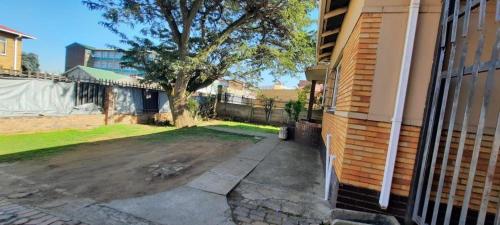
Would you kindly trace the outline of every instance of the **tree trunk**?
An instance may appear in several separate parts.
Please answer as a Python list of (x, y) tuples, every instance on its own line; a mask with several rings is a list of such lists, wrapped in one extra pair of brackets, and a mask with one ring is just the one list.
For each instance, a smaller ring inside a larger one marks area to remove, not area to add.
[[(188, 98), (187, 87), (187, 83), (188, 83), (186, 79), (177, 79), (173, 89), (171, 91), (167, 91), (167, 95), (169, 100), (169, 104), (171, 111), (174, 125), (179, 128), (186, 127), (194, 126), (195, 124), (194, 119), (189, 111), (187, 106)], [(180, 75), (176, 77), (181, 77)]]

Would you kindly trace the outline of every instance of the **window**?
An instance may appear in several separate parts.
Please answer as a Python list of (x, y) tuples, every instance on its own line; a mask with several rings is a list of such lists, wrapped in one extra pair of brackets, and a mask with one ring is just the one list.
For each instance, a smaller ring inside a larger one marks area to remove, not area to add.
[(335, 111), (336, 107), (337, 98), (338, 93), (338, 89), (339, 83), (338, 85), (340, 78), (340, 66), (339, 64), (336, 68), (335, 75), (334, 85), (333, 89), (332, 98), (332, 103), (330, 109), (331, 111)]
[(0, 55), (6, 55), (7, 43), (7, 39), (4, 37), (0, 37)]

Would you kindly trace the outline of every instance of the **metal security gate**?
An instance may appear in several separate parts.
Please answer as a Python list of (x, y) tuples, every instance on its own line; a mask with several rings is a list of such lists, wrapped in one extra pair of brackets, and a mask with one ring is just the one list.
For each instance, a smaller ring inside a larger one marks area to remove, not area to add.
[(500, 64), (499, 60), (500, 36), (499, 22), (500, 18), (500, 0), (443, 0), (443, 10), (440, 28), (433, 84), (430, 100), (428, 104), (424, 136), (421, 142), (419, 169), (416, 174), (418, 178), (415, 194), (412, 218), (417, 224), (491, 224), (500, 225), (500, 164), (498, 156), (500, 144), (500, 120), (499, 116), (500, 94)]

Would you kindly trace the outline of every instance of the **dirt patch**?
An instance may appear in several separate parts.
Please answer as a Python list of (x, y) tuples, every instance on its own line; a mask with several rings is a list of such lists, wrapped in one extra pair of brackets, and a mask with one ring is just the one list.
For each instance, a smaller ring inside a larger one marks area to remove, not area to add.
[(105, 202), (111, 200), (141, 196), (165, 191), (183, 185), (219, 163), (232, 157), (249, 145), (253, 144), (252, 139), (230, 140), (222, 140), (205, 136), (206, 137), (188, 137), (167, 142), (161, 141), (153, 141), (140, 137), (119, 139), (72, 146), (72, 150), (48, 157), (8, 164), (0, 164), (0, 177), (4, 180), (0, 184), (0, 194), (6, 195), (22, 191), (35, 191), (35, 194), (21, 201), (28, 201), (32, 203), (39, 203), (56, 198), (61, 193), (80, 198), (91, 198), (98, 201)]

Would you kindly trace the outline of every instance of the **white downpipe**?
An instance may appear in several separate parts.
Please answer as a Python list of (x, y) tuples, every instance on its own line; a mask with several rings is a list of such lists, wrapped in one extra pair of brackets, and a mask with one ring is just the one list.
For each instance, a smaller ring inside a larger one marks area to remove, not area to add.
[(407, 87), (412, 57), (417, 23), (420, 5), (420, 0), (411, 0), (409, 8), (408, 21), (403, 56), (401, 64), (400, 76), (393, 115), (388, 149), (386, 159), (384, 174), (379, 202), (380, 206), (384, 209), (388, 207), (395, 164), (397, 152), (403, 113), (407, 91)]
[(333, 169), (333, 161), (335, 160), (335, 156), (332, 156), (330, 152), (331, 134), (327, 134), (326, 139), (326, 145), (325, 164), (325, 185), (324, 196), (324, 200), (328, 200), (329, 196), (330, 187), (332, 171)]
[(17, 60), (18, 56), (17, 57), (18, 53), (18, 37), (14, 37), (14, 55), (13, 66), (13, 70), (17, 70), (17, 62), (18, 64)]

